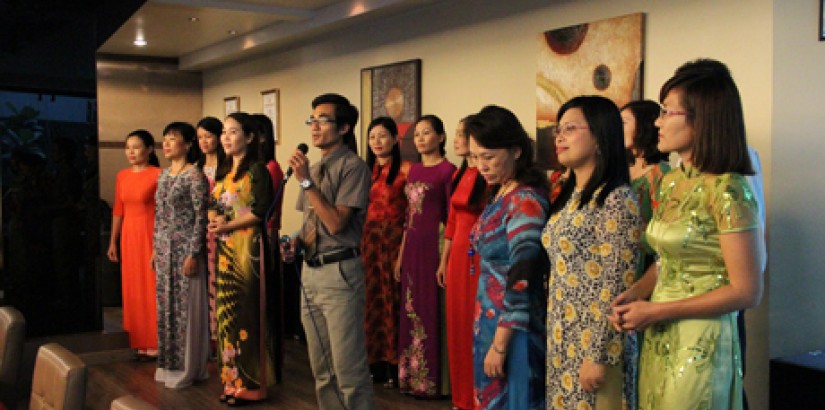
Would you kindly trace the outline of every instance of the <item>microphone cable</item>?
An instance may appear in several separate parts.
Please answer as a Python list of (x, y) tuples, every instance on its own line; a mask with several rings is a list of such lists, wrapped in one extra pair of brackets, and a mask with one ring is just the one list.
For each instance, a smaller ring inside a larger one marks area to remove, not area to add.
[[(348, 410), (343, 398), (343, 393), (340, 389), (335, 371), (332, 362), (330, 355), (321, 339), (319, 327), (314, 314), (310, 310), (310, 303), (308, 295), (302, 281), (302, 275), (297, 266), (295, 258), (293, 256), (293, 270), (298, 280), (299, 287), (303, 296), (304, 302), (304, 306), (300, 308), (303, 316), (303, 309), (306, 308), (313, 325), (314, 330), (327, 367), (330, 375), (330, 378), (334, 383), (333, 387), (339, 402), (344, 410)], [(287, 235), (283, 235), (280, 239), (280, 242), (285, 245), (286, 249), (289, 250), (291, 238)]]
[[(293, 271), (296, 277), (299, 288), (304, 300), (304, 307), (299, 306), (302, 315), (305, 306), (312, 322), (314, 331), (327, 368), (332, 382), (336, 397), (344, 410), (349, 410), (345, 403), (332, 362), (331, 353), (327, 351), (321, 339), (320, 331), (314, 313), (310, 311), (310, 303), (308, 295), (302, 281), (302, 275), (297, 265), (295, 255), (291, 263), (293, 266)], [(282, 235), (279, 241), (283, 246), (285, 250), (289, 250), (291, 238), (287, 235)], [(283, 195), (283, 189), (288, 181), (293, 172), (290, 166), (286, 173), (281, 187), (280, 194)], [(298, 145), (297, 149), (306, 155), (308, 151), (308, 146), (303, 143)], [(274, 208), (274, 202), (272, 207)]]

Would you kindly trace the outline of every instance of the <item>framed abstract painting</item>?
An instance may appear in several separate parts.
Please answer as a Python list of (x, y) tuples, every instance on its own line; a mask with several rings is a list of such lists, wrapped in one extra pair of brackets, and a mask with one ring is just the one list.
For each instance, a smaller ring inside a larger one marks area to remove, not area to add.
[(560, 106), (573, 97), (580, 95), (601, 95), (612, 100), (620, 107), (631, 101), (640, 99), (642, 94), (644, 13), (637, 13), (618, 17), (549, 30), (537, 35), (538, 49), (536, 84), (537, 112), (536, 154), (538, 164), (546, 169), (560, 169), (557, 159), (552, 135), (557, 123), (556, 115)]
[(384, 65), (365, 68), (361, 70), (361, 134), (359, 152), (365, 159), (368, 148), (367, 138), (367, 129), (372, 119), (382, 116), (387, 116), (393, 119), (398, 127), (402, 159), (418, 162), (418, 154), (412, 141), (414, 130), (414, 124), (421, 114), (421, 59), (415, 59)]

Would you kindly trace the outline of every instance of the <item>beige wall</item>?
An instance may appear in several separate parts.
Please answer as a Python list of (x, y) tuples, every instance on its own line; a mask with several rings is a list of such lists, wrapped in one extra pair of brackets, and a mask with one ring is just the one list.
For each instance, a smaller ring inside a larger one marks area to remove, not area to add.
[[(163, 128), (172, 121), (183, 121), (195, 123), (201, 118), (202, 108), (202, 88), (201, 75), (197, 73), (187, 73), (178, 71), (175, 64), (122, 62), (98, 58), (97, 66), (97, 89), (99, 124), (99, 140), (101, 144), (99, 155), (101, 180), (100, 185), (101, 197), (111, 204), (113, 199), (115, 176), (118, 171), (129, 166), (122, 148), (111, 146), (123, 143), (127, 134), (136, 129), (145, 129), (152, 133), (157, 143), (161, 142)], [(163, 165), (163, 156), (160, 150), (155, 150)]]
[[(261, 111), (261, 90), (276, 88), (281, 90), (282, 141), (277, 157), (282, 164), (297, 144), (308, 139), (308, 131), (302, 121), (310, 114), (310, 99), (323, 92), (339, 92), (358, 105), (360, 68), (415, 58), (422, 58), (422, 111), (440, 115), (450, 129), (462, 117), (492, 102), (513, 109), (529, 131), (535, 128), (535, 95), (536, 35), (548, 29), (637, 12), (646, 12), (644, 97), (656, 99), (659, 87), (682, 62), (699, 57), (717, 58), (728, 64), (738, 83), (743, 99), (750, 143), (760, 152), (766, 176), (766, 192), (770, 192), (772, 156), (771, 152), (774, 6), (772, 0), (732, 1), (698, 0), (622, 1), (608, 0), (548, 1), (447, 1), (404, 15), (365, 25), (311, 44), (204, 73), (203, 107), (205, 115), (223, 116), (223, 97), (239, 94), (243, 111)], [(753, 409), (767, 409), (768, 379), (768, 326), (766, 297), (761, 307), (748, 313), (748, 373), (746, 382)], [(286, 189), (284, 226), (286, 231), (297, 229), (301, 218), (292, 210), (298, 188), (292, 183)], [(801, 110), (813, 110), (817, 105), (808, 101)], [(812, 10), (798, 18), (812, 20)], [(310, 159), (317, 159), (317, 150), (310, 150)], [(812, 65), (809, 70), (815, 70), (823, 65)]]
[(822, 210), (825, 203), (825, 181), (817, 169), (825, 155), (825, 145), (822, 141), (825, 130), (822, 111), (825, 82), (822, 77), (825, 60), (825, 43), (817, 40), (819, 4), (818, 0), (805, 0), (790, 2), (776, 1), (774, 12), (774, 41), (777, 46), (773, 51), (774, 68), (773, 129), (776, 136), (772, 141), (774, 188), (771, 193), (772, 206), (768, 225), (771, 232), (769, 270), (775, 273), (771, 280), (771, 327), (770, 350), (772, 358), (825, 348), (825, 274), (825, 229), (822, 222)]

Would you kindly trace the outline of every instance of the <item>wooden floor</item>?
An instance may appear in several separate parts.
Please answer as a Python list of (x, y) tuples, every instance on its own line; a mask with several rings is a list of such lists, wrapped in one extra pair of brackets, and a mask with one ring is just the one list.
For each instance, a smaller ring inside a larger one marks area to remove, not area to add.
[[(178, 390), (170, 390), (154, 381), (155, 363), (142, 363), (129, 361), (113, 363), (89, 367), (86, 408), (94, 410), (108, 410), (112, 400), (123, 395), (132, 394), (161, 409), (188, 410), (228, 409), (216, 399), (221, 389), (214, 364), (210, 365), (211, 378), (206, 382), (190, 387)], [(284, 382), (269, 389), (269, 399), (259, 404), (243, 406), (248, 410), (263, 409), (288, 409), (292, 410), (317, 409), (314, 390), (314, 383), (310, 372), (305, 345), (298, 341), (288, 340), (286, 344), (286, 363), (284, 369)], [(413, 409), (449, 409), (451, 405), (450, 399), (438, 400), (419, 400), (401, 394), (395, 389), (388, 389), (376, 383), (375, 390), (377, 408), (398, 410)]]

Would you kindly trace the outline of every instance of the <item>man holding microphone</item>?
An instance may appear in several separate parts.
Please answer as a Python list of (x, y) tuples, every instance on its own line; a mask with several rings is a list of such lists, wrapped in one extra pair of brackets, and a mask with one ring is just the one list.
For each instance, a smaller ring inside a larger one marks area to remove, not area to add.
[(370, 171), (365, 163), (356, 153), (354, 131), (358, 118), (358, 111), (345, 97), (335, 94), (324, 94), (315, 98), (312, 103), (313, 113), (306, 122), (310, 129), (312, 145), (321, 150), (322, 158), (310, 167), (309, 161), (304, 153), (297, 149), (288, 161), (301, 187), (296, 209), (304, 213), (304, 222), (299, 237), (293, 240), (293, 250), (297, 246), (303, 247), (304, 261), (302, 272), (302, 321), (307, 338), (310, 363), (315, 379), (317, 397), (320, 409), (375, 409), (373, 389), (367, 362), (364, 327), (365, 303), (364, 266), (360, 257), (359, 246), (368, 205), (370, 182)]

